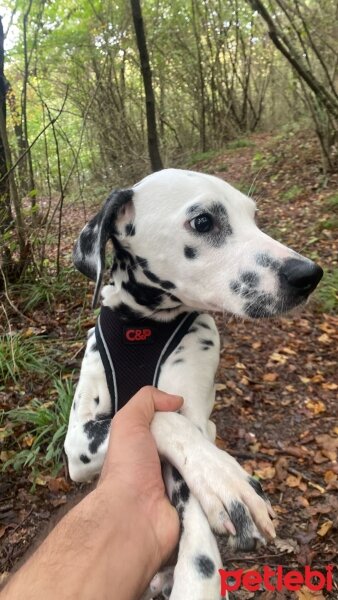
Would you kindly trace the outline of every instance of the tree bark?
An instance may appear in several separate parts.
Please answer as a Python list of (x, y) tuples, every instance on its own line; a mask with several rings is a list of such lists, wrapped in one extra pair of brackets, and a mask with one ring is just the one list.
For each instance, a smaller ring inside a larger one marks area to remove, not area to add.
[(152, 77), (147, 46), (141, 8), (139, 0), (131, 0), (131, 4), (133, 20), (140, 59), (142, 75), (145, 93), (146, 105), (146, 112), (148, 136), (148, 148), (151, 165), (153, 171), (157, 171), (163, 169), (163, 165), (160, 154), (157, 131), (155, 105), (155, 98), (152, 83)]
[(7, 172), (12, 168), (11, 153), (8, 141), (6, 126), (6, 95), (8, 87), (8, 83), (4, 74), (4, 35), (2, 21), (0, 16), (0, 229), (1, 237), (12, 228), (13, 219), (11, 209), (11, 199), (13, 202), (16, 218), (16, 226), (19, 244), (19, 263), (14, 265), (12, 258), (12, 254), (9, 247), (5, 242), (1, 244), (2, 271), (5, 275), (11, 278), (19, 276), (24, 266), (28, 248), (26, 244), (24, 225), (19, 197), (13, 172), (11, 172), (7, 178)]
[(299, 76), (305, 82), (315, 95), (320, 102), (334, 118), (338, 119), (338, 101), (332, 95), (326, 87), (324, 87), (316, 77), (303, 62), (299, 54), (288, 38), (276, 25), (272, 17), (261, 0), (247, 0), (253, 10), (257, 11), (265, 21), (268, 27), (269, 36), (276, 47), (287, 59)]

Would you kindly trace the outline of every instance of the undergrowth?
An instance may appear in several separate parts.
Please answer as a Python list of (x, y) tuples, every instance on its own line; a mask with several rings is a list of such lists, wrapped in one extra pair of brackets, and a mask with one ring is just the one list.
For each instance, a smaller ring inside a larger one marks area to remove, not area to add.
[(316, 291), (316, 296), (319, 307), (322, 312), (330, 313), (338, 311), (338, 268), (332, 268), (334, 269), (325, 271), (323, 278), (318, 287)]
[(45, 402), (36, 398), (26, 405), (22, 407), (12, 409), (2, 414), (2, 421), (6, 420), (6, 442), (8, 458), (1, 469), (4, 471), (11, 467), (16, 471), (26, 468), (30, 468), (34, 477), (46, 469), (50, 475), (55, 476), (61, 469), (63, 462), (62, 458), (63, 446), (68, 424), (69, 414), (74, 393), (74, 385), (71, 379), (55, 379), (50, 395), (56, 397)]
[(12, 334), (8, 333), (0, 337), (0, 378), (2, 384), (17, 383), (26, 376), (39, 376), (44, 377), (47, 371), (50, 374), (55, 371), (56, 367), (53, 361), (42, 352), (41, 345), (41, 339), (36, 336), (25, 337), (23, 333), (18, 333)]

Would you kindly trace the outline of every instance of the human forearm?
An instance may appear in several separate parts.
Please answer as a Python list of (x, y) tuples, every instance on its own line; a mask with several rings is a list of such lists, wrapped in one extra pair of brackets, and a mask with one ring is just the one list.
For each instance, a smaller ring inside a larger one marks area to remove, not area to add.
[(6, 600), (17, 600), (24, 588), (26, 600), (34, 599), (42, 597), (46, 600), (62, 599), (101, 600), (137, 600), (160, 564), (161, 558), (158, 551), (155, 537), (140, 509), (135, 505), (136, 501), (119, 486), (109, 488), (109, 497), (100, 486), (65, 516), (30, 559), (13, 578), (5, 589)]

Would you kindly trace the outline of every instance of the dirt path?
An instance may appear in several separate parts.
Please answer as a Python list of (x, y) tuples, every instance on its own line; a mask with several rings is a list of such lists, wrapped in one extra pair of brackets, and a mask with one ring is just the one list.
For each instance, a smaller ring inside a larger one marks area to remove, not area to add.
[[(216, 317), (224, 340), (218, 374), (216, 402), (213, 417), (217, 425), (219, 446), (228, 450), (251, 472), (260, 477), (277, 513), (278, 540), (254, 554), (231, 556), (221, 540), (225, 568), (261, 568), (262, 564), (302, 570), (305, 564), (322, 569), (328, 564), (335, 564), (337, 557), (338, 422), (337, 417), (337, 316), (321, 312), (319, 304), (313, 301), (303, 313), (277, 320), (245, 323), (239, 320)], [(306, 135), (277, 139), (262, 135), (243, 143), (243, 147), (228, 149), (209, 161), (201, 161), (194, 168), (216, 174), (247, 192), (251, 185), (253, 197), (258, 200), (258, 221), (264, 230), (297, 250), (318, 260), (328, 270), (337, 269), (337, 241), (332, 224), (334, 210), (328, 200), (337, 189), (337, 175), (321, 187), (320, 161), (314, 140)], [(43, 524), (48, 522), (59, 506), (67, 503), (75, 489), (62, 472), (55, 478), (45, 478), (32, 494), (27, 472), (16, 473), (11, 471), (2, 476), (0, 484), (0, 566), (4, 573), (10, 571), (27, 549)], [(81, 329), (88, 328), (94, 319), (88, 306), (78, 308), (76, 304), (85, 288), (72, 298), (73, 311), (68, 311), (65, 303), (48, 312), (48, 322), (56, 332), (70, 369), (79, 367), (81, 356), (72, 340), (81, 339), (74, 323), (81, 309)], [(240, 599), (281, 600), (288, 598), (296, 600), (322, 600), (323, 596), (303, 593), (246, 592), (242, 590), (236, 597)], [(71, 248), (77, 207), (67, 211), (69, 222), (69, 237), (65, 236), (65, 252)], [(18, 391), (12, 389), (0, 396), (0, 401), (6, 410), (19, 400)], [(46, 311), (41, 309), (33, 315), (42, 324), (47, 322)], [(338, 600), (338, 586), (334, 592), (323, 597)], [(15, 316), (16, 328), (27, 327)]]

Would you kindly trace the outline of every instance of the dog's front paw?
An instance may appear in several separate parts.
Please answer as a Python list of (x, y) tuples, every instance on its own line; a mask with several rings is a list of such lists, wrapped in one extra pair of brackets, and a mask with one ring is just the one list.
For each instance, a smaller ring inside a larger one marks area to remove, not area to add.
[(209, 520), (211, 527), (218, 533), (230, 532), (229, 543), (237, 549), (251, 550), (255, 548), (257, 541), (265, 542), (265, 538), (275, 537), (275, 530), (270, 517), (274, 516), (273, 510), (258, 481), (248, 475), (235, 459), (225, 452), (211, 445), (208, 449), (199, 451), (193, 465), (184, 474), (185, 479), (192, 491), (198, 499)]

